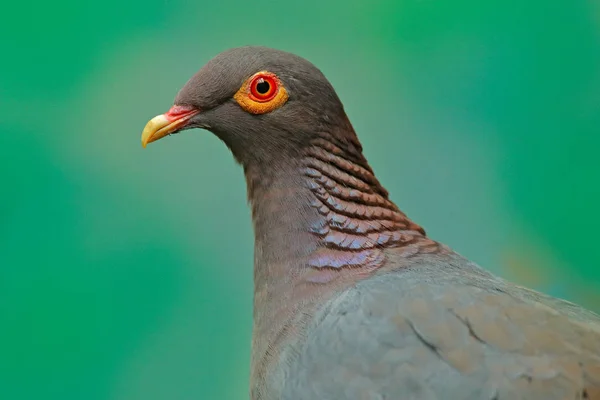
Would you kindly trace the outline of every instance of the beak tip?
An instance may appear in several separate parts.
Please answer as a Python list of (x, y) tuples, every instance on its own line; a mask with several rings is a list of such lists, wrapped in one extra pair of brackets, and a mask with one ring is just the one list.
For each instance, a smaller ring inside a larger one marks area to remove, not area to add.
[(164, 136), (168, 135), (172, 129), (172, 128), (169, 126), (173, 124), (166, 118), (164, 113), (153, 118), (147, 123), (142, 132), (141, 139), (141, 144), (143, 148), (146, 148), (147, 144), (154, 141), (159, 139)]

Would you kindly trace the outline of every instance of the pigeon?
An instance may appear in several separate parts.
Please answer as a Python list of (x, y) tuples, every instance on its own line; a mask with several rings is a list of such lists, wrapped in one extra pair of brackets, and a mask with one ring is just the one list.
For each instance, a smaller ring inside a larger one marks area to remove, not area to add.
[(575, 304), (516, 285), (490, 273), (443, 244), (428, 237), (424, 229), (405, 215), (395, 204), (368, 164), (354, 129), (334, 88), (318, 68), (298, 55), (266, 47), (248, 46), (227, 50), (213, 57), (182, 87), (169, 111), (151, 119), (142, 131), (142, 146), (184, 129), (201, 128), (212, 132), (227, 146), (244, 171), (255, 238), (253, 331), (249, 396), (252, 400), (299, 399), (429, 400), (438, 399), (495, 400), (531, 400), (600, 399), (600, 316)]

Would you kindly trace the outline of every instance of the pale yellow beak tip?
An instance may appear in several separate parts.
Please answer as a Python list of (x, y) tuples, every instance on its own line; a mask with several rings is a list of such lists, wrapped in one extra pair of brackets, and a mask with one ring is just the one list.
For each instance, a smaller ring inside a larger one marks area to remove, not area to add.
[(157, 140), (169, 134), (172, 130), (173, 124), (162, 114), (153, 118), (148, 122), (143, 130), (141, 137), (141, 143), (143, 148), (146, 148), (147, 144)]

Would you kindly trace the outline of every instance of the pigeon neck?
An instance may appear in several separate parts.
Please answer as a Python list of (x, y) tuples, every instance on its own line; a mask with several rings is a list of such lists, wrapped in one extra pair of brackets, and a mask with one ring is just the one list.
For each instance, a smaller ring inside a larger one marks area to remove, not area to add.
[(425, 234), (422, 228), (408, 219), (388, 197), (388, 193), (377, 180), (362, 153), (362, 149), (353, 131), (343, 140), (337, 139), (340, 135), (321, 134), (306, 146), (294, 157), (270, 166), (269, 172), (247, 165), (245, 169), (255, 232), (255, 283), (258, 287), (268, 282), (272, 283), (281, 279), (287, 283), (307, 283), (324, 284), (345, 275), (363, 274), (374, 271), (385, 263), (383, 249), (409, 246)]
[(253, 392), (269, 379), (266, 374), (270, 365), (282, 356), (277, 350), (285, 347), (289, 336), (300, 333), (309, 322), (317, 304), (322, 304), (335, 293), (385, 267), (388, 248), (396, 248), (395, 254), (401, 257), (409, 257), (423, 251), (435, 251), (436, 243), (426, 238), (423, 229), (412, 222), (389, 200), (387, 191), (380, 185), (362, 154), (360, 144), (350, 129), (350, 135), (343, 140), (324, 134), (313, 140), (293, 157), (280, 161), (275, 160), (267, 167), (244, 165), (255, 232), (254, 305), (254, 324), (252, 370)]

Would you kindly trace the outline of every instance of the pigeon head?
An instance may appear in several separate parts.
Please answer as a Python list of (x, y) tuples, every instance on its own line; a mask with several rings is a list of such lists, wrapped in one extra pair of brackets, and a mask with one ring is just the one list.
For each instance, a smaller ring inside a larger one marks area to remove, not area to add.
[(339, 99), (332, 86), (319, 69), (305, 59), (290, 53), (263, 47), (242, 47), (226, 51), (213, 58), (190, 79), (176, 96), (173, 107), (166, 113), (153, 118), (146, 126), (142, 135), (142, 146), (171, 134), (190, 128), (202, 128), (211, 131), (226, 143), (238, 161), (244, 164), (269, 161), (278, 156), (288, 158), (301, 149), (322, 131), (337, 136), (340, 141), (352, 143), (355, 148), (359, 145)]

